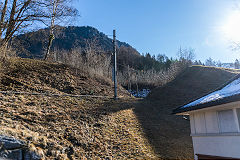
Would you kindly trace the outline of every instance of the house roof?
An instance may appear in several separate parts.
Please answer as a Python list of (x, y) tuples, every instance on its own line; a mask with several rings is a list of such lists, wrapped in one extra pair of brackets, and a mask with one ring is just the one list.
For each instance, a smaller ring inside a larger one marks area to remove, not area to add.
[(173, 114), (181, 113), (191, 111), (214, 106), (228, 103), (238, 101), (240, 101), (240, 74), (239, 74), (236, 76), (228, 82), (221, 87), (204, 96), (193, 101), (185, 105), (179, 107), (173, 110)]

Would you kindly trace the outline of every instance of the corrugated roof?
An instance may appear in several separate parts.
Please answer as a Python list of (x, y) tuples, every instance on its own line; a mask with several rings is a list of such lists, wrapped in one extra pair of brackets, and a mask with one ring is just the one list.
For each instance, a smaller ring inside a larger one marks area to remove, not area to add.
[(228, 103), (238, 101), (240, 100), (240, 74), (238, 74), (238, 75), (218, 89), (208, 94), (189, 103), (185, 105), (179, 107), (174, 110), (173, 109), (173, 114), (186, 112), (189, 111), (205, 108)]

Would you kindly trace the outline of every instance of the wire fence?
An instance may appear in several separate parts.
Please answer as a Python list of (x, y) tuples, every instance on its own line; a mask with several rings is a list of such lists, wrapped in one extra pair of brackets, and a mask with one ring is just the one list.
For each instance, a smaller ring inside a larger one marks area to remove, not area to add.
[(84, 98), (82, 97), (91, 98), (102, 98), (111, 99), (114, 97), (106, 96), (88, 95), (82, 95), (66, 94), (58, 94), (46, 93), (28, 92), (12, 91), (0, 91), (1, 94), (10, 95), (31, 95), (42, 96), (57, 97), (73, 97), (82, 98), (80, 97)]

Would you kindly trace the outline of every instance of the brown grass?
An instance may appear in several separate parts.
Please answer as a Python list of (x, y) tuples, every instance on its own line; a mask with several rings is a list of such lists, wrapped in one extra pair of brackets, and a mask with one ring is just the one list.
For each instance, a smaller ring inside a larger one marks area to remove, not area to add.
[(238, 73), (239, 73), (239, 70), (221, 68), (213, 67), (197, 66), (193, 66), (188, 68), (174, 80), (162, 87), (159, 87), (155, 89), (149, 94), (148, 99), (155, 100), (159, 100), (169, 102), (173, 104), (177, 105), (175, 106), (182, 105), (202, 96), (214, 90), (222, 85), (232, 78)]
[(131, 105), (123, 100), (120, 99), (118, 103), (111, 101), (103, 101), (98, 99), (92, 100), (86, 100), (67, 97), (63, 98), (59, 98), (32, 96), (14, 96), (0, 95), (3, 99), (1, 102), (1, 112), (0, 117), (1, 123), (0, 130), (0, 134), (13, 136), (26, 142), (31, 150), (41, 155), (47, 159), (54, 159), (52, 158), (62, 159), (68, 157), (68, 159), (83, 159), (81, 158), (96, 159), (98, 158), (103, 159), (109, 158), (110, 159), (157, 159), (150, 145), (144, 136), (140, 125), (134, 113)]
[[(3, 69), (2, 73), (0, 86), (1, 90), (27, 91), (30, 92), (43, 92), (63, 94), (64, 93), (76, 94), (91, 95), (98, 95), (109, 96), (113, 95), (113, 89), (112, 91), (113, 84), (110, 79), (106, 78), (106, 77), (94, 75), (94, 79), (91, 74), (86, 71), (81, 69), (73, 68), (67, 65), (56, 63), (51, 63), (43, 61), (37, 60), (26, 59), (18, 58), (10, 58), (3, 63)], [(127, 91), (119, 86), (118, 94), (121, 96), (127, 95)]]
[[(157, 158), (150, 145), (145, 137), (141, 127), (133, 111), (133, 105), (126, 100), (122, 99), (117, 102), (110, 99), (102, 99), (62, 97), (53, 97), (26, 95), (8, 95), (0, 94), (0, 134), (11, 136), (21, 140), (25, 141), (29, 149), (37, 153), (46, 159), (137, 159), (157, 159)], [(90, 78), (89, 73), (69, 67), (65, 65), (25, 59), (13, 58), (3, 64), (5, 67), (2, 73), (2, 77), (0, 85), (1, 90), (27, 91), (30, 92), (46, 92), (62, 94), (66, 93), (79, 94), (112, 95), (112, 82), (103, 77)], [(119, 92), (122, 97), (128, 98), (127, 92), (120, 88)], [(70, 85), (73, 89), (66, 90)]]
[[(178, 116), (171, 115), (172, 109), (206, 93), (222, 84), (235, 75), (237, 71), (208, 67), (203, 67), (195, 66), (188, 69), (173, 81), (162, 87), (155, 89), (146, 100), (129, 99), (127, 92), (120, 88), (120, 94), (124, 97), (117, 101), (109, 99), (101, 99), (62, 97), (30, 96), (31, 95), (6, 95), (0, 94), (0, 134), (13, 136), (24, 141), (28, 144), (29, 149), (37, 153), (46, 159), (157, 159), (193, 159), (191, 139), (189, 135), (189, 123)], [(112, 82), (103, 77), (90, 78), (89, 73), (69, 67), (65, 65), (32, 60), (20, 59), (10, 59), (3, 71), (0, 86), (0, 90), (7, 90), (43, 92), (57, 93), (62, 94), (66, 93), (79, 94), (112, 95)]]
[(221, 86), (236, 75), (240, 71), (238, 70), (210, 67), (197, 66), (193, 66), (188, 68), (174, 80), (164, 86), (156, 88), (151, 92), (145, 101), (141, 102), (135, 110), (137, 117), (142, 125), (144, 132), (148, 138), (150, 143), (154, 148), (156, 153), (160, 155), (166, 159), (193, 159), (193, 154), (192, 143), (190, 135), (190, 128), (189, 121), (184, 120), (181, 116), (171, 115), (173, 109), (179, 106), (183, 105), (212, 91)]

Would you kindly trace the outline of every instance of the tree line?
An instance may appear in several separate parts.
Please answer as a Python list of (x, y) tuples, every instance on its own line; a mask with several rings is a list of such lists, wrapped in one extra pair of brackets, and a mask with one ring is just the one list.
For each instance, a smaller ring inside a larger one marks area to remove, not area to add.
[[(49, 28), (47, 38), (47, 45), (44, 51), (44, 59), (46, 60), (55, 61), (72, 65), (75, 67), (80, 67), (86, 69), (95, 74), (99, 74), (111, 78), (112, 68), (111, 51), (107, 50), (94, 39), (85, 39), (84, 47), (75, 47), (68, 50), (52, 48), (52, 45), (56, 35), (56, 28), (59, 28), (58, 24), (66, 23), (79, 15), (77, 10), (71, 5), (73, 0), (4, 0), (0, 2), (0, 42), (1, 56), (6, 57), (7, 50), (9, 45), (14, 36), (25, 31), (29, 31), (33, 26), (44, 25)], [(164, 54), (152, 55), (149, 53), (141, 54), (135, 49), (129, 45), (118, 46), (118, 55), (117, 53), (119, 82), (123, 85), (128, 85), (128, 83), (140, 83), (150, 85), (161, 85), (172, 79), (182, 70), (188, 66), (193, 64), (196, 65), (202, 65), (223, 67), (223, 64), (219, 61), (215, 61), (211, 58), (207, 59), (204, 64), (199, 60), (193, 61), (195, 57), (194, 49), (190, 48), (182, 48), (180, 47), (177, 53), (177, 58), (168, 57)], [(239, 60), (236, 60), (233, 64), (233, 68), (240, 68)]]
[(230, 63), (223, 63), (219, 60), (217, 61), (213, 59), (210, 57), (207, 59), (206, 59), (205, 63), (203, 63), (200, 61), (196, 61), (192, 64), (197, 65), (203, 65), (207, 66), (220, 67), (229, 68), (236, 69), (240, 69), (240, 60), (238, 59), (237, 58), (234, 62)]

